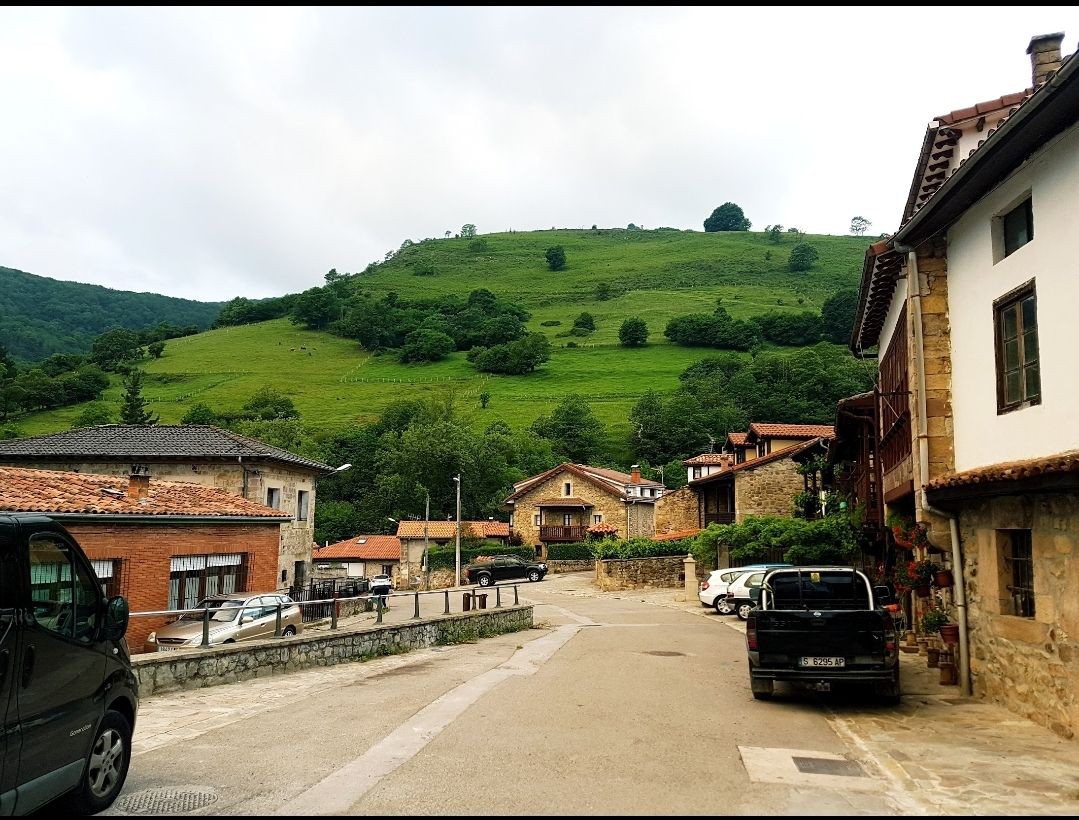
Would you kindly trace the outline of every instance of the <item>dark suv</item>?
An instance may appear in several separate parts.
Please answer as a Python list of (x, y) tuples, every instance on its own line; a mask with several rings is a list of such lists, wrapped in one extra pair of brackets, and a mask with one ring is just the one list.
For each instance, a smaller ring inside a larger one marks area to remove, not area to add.
[(470, 583), (475, 583), (482, 587), (489, 586), (497, 581), (510, 579), (525, 578), (533, 582), (539, 581), (547, 574), (547, 564), (541, 563), (529, 562), (515, 555), (497, 555), (489, 559), (479, 560), (466, 565), (463, 570), (466, 581)]
[(0, 735), (0, 815), (27, 814), (64, 795), (70, 809), (78, 813), (96, 813), (110, 806), (124, 785), (130, 760), (132, 735), (138, 704), (137, 681), (132, 671), (125, 636), (129, 607), (121, 596), (106, 600), (100, 583), (83, 551), (64, 529), (43, 515), (0, 515), (0, 717), (4, 718)]

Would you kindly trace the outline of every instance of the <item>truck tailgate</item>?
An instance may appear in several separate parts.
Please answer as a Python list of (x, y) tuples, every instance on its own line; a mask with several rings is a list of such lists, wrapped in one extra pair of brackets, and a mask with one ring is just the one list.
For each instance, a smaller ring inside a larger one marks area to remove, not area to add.
[(789, 658), (797, 656), (821, 656), (842, 657), (880, 655), (885, 654), (884, 641), (885, 624), (879, 612), (866, 610), (846, 611), (818, 611), (770, 610), (756, 612), (757, 641), (762, 663), (781, 662), (780, 657)]

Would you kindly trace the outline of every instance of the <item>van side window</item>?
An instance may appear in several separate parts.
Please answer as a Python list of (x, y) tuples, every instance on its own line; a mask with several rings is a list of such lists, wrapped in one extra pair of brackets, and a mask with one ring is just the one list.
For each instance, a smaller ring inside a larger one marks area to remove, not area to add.
[(59, 635), (86, 643), (92, 641), (99, 617), (100, 601), (96, 580), (90, 577), (76, 562), (67, 543), (53, 536), (37, 536), (30, 541), (29, 550), (31, 600), (34, 620), (38, 625)]

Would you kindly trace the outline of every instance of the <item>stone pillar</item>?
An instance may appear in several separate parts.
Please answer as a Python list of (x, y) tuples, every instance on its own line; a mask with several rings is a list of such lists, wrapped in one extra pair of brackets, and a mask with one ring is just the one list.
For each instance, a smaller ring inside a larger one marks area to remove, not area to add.
[(684, 597), (681, 599), (687, 602), (691, 602), (697, 594), (698, 587), (695, 567), (696, 563), (691, 553), (687, 555), (683, 561), (684, 567)]

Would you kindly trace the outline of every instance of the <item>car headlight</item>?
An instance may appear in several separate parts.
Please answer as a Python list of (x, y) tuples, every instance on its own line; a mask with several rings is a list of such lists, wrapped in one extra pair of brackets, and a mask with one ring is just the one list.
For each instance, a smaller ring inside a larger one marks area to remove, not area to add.
[(156, 643), (156, 631), (151, 631), (148, 635), (145, 642), (152, 643)]

